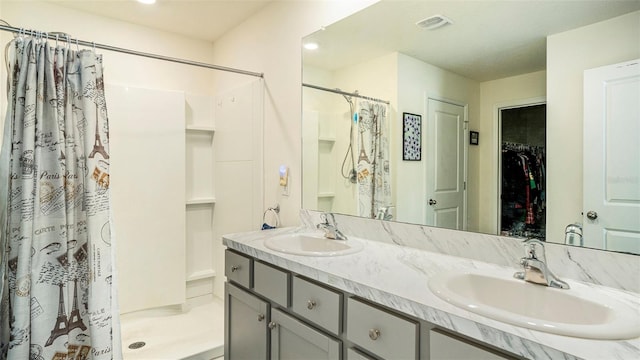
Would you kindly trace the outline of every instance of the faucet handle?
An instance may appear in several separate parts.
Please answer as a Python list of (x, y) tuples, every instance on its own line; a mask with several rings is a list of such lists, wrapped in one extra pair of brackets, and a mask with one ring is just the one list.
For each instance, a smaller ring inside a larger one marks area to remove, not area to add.
[(337, 225), (335, 219), (334, 215), (332, 213), (326, 212), (327, 213), (322, 213), (320, 217), (322, 221), (324, 224)]
[(321, 223), (328, 224), (328, 220), (326, 214), (327, 213), (321, 213), (320, 216)]
[(544, 243), (537, 239), (530, 238), (530, 239), (525, 240), (523, 244), (525, 249), (525, 259), (533, 259), (538, 260), (545, 261), (545, 252)]

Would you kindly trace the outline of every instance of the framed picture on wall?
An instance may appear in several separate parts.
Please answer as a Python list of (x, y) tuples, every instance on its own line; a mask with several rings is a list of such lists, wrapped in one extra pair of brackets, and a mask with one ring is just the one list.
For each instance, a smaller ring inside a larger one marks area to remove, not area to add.
[(421, 161), (421, 115), (407, 113), (403, 113), (403, 160), (412, 161)]
[(475, 131), (470, 131), (470, 144), (473, 145), (479, 145), (479, 132)]

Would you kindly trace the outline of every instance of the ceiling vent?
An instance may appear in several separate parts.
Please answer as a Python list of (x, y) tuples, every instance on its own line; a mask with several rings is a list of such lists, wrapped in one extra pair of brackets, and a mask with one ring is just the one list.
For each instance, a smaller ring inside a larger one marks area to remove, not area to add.
[(452, 20), (442, 15), (438, 14), (419, 21), (415, 24), (418, 26), (425, 29), (430, 30), (434, 30), (444, 26), (448, 24), (453, 24)]

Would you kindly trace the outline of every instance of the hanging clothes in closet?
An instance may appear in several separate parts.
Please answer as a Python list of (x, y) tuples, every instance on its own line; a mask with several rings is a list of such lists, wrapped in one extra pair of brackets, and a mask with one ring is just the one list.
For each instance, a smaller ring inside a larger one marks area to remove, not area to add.
[(533, 237), (541, 240), (545, 240), (545, 217), (546, 213), (545, 194), (545, 156), (544, 147), (504, 142), (502, 146), (502, 181), (501, 204), (501, 234), (507, 236)]

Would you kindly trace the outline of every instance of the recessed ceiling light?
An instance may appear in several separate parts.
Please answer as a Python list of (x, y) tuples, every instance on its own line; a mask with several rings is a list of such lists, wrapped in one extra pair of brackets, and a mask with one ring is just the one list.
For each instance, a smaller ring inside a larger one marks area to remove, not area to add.
[(320, 46), (316, 43), (310, 42), (312, 43), (306, 43), (302, 46), (306, 49), (309, 50), (317, 50), (319, 47)]
[(157, 1), (155, 0), (137, 0), (137, 2), (144, 4), (149, 4), (147, 5), (153, 4)]
[(438, 14), (416, 22), (417, 26), (424, 28), (428, 30), (434, 30), (448, 24), (453, 24), (452, 20), (442, 15)]

